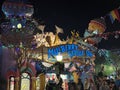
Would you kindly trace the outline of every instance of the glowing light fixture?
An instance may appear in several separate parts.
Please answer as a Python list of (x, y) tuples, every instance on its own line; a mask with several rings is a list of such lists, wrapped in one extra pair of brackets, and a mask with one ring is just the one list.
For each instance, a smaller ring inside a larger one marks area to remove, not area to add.
[(60, 62), (62, 61), (63, 57), (61, 54), (58, 54), (56, 57), (57, 61)]
[(21, 23), (18, 23), (17, 26), (18, 29), (22, 28), (22, 27)]

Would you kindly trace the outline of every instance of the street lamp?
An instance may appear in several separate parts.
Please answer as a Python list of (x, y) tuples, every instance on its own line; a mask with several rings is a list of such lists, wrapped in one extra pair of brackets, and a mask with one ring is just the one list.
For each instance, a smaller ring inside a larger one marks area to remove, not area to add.
[(62, 62), (63, 56), (60, 54), (59, 53), (56, 57), (56, 61), (57, 60), (55, 64), (54, 65), (56, 74), (59, 79), (60, 75), (64, 70), (64, 63)]

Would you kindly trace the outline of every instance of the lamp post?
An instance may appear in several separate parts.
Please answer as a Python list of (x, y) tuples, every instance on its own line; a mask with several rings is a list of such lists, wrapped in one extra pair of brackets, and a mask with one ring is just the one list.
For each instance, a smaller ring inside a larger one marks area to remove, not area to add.
[(64, 71), (64, 63), (62, 62), (63, 56), (60, 54), (59, 53), (56, 57), (57, 62), (54, 64), (55, 68), (55, 73), (56, 71), (57, 78), (59, 78), (61, 73)]
[(63, 82), (61, 76), (60, 78), (60, 74), (64, 71), (64, 63), (62, 62), (63, 58), (63, 56), (59, 53), (56, 57), (57, 62), (55, 64), (55, 70), (57, 78), (59, 81), (58, 85), (58, 89), (60, 89), (62, 85)]

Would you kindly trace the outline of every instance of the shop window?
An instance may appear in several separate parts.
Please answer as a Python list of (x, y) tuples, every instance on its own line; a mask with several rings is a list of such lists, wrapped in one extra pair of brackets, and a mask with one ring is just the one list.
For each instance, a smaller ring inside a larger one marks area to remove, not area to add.
[(19, 90), (30, 90), (30, 75), (27, 73), (22, 73), (21, 78), (21, 89)]

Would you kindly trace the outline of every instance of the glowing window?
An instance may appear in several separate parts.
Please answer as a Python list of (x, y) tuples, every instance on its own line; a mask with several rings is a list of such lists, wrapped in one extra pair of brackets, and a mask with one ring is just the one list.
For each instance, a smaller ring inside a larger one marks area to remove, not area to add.
[(15, 82), (14, 77), (10, 77), (10, 90), (14, 90), (14, 86)]
[(28, 73), (22, 73), (21, 78), (21, 89), (19, 90), (30, 90), (30, 77)]

